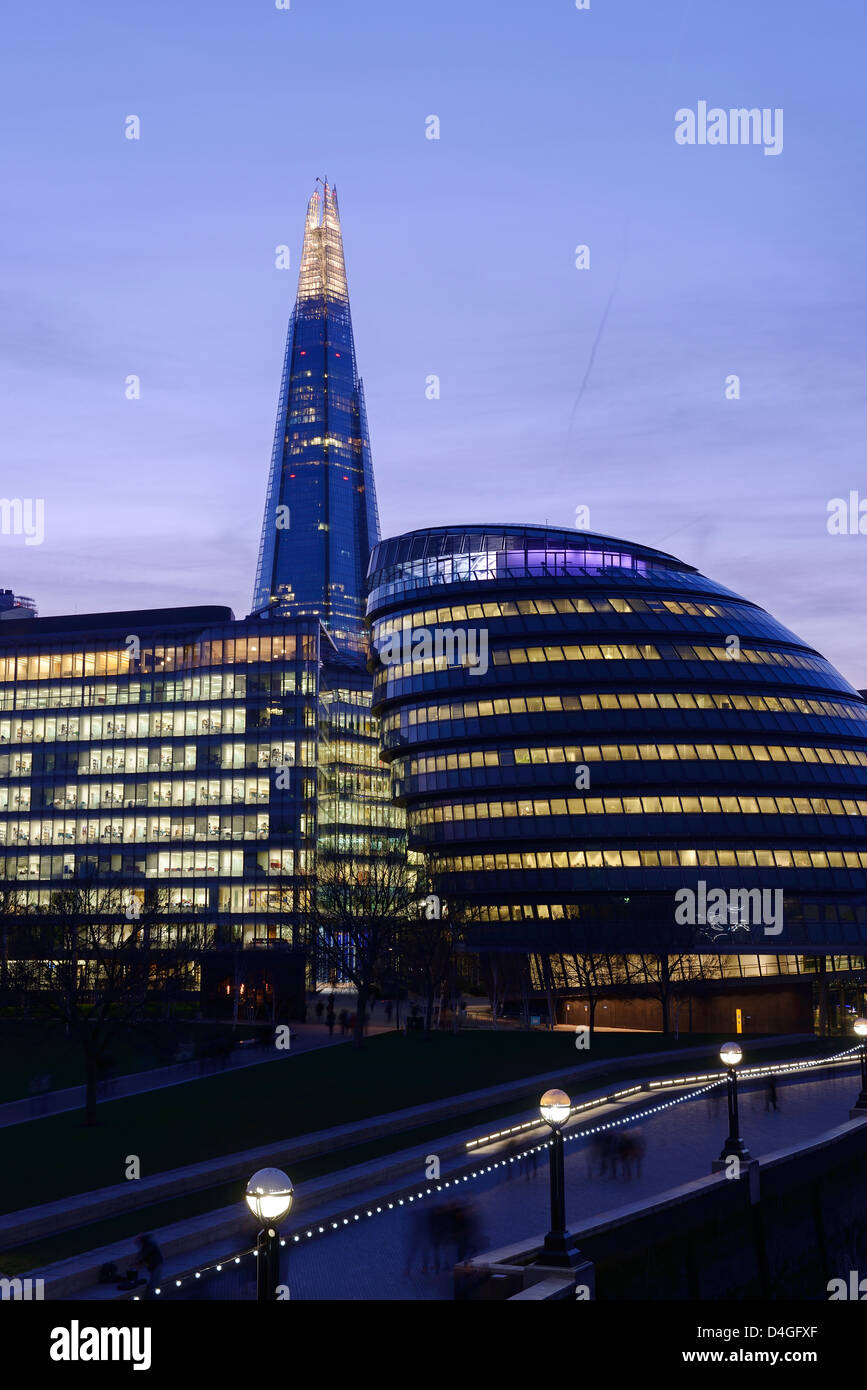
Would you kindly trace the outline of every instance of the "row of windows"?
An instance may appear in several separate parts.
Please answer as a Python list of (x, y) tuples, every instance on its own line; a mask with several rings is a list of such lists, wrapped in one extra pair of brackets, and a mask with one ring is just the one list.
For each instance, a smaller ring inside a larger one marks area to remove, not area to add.
[[(226, 743), (215, 749), (206, 745), (188, 744), (153, 746), (119, 745), (112, 747), (83, 749), (79, 755), (69, 754), (64, 764), (66, 771), (77, 771), (78, 775), (125, 772), (145, 772), (155, 770), (194, 770), (205, 755), (210, 765), (228, 769), (280, 767), (293, 765), (312, 766), (316, 761), (315, 744), (292, 741), (287, 743), (252, 744)], [(16, 754), (0, 754), (0, 778), (31, 776), (33, 769), (33, 753), (24, 752)], [(377, 749), (371, 748), (371, 766), (379, 766)], [(44, 770), (54, 772), (53, 759)]]
[[(312, 766), (316, 761), (316, 747), (312, 742), (293, 742), (260, 744), (226, 743), (215, 748), (194, 744), (181, 744), (153, 746), (120, 745), (82, 750), (75, 765), (75, 754), (65, 764), (66, 770), (76, 770), (79, 776), (104, 773), (164, 771), (195, 771), (198, 761), (207, 757), (209, 763), (227, 770), (251, 767), (272, 768), (297, 765)], [(4, 759), (0, 755), (0, 775), (25, 775), (32, 770), (32, 754), (24, 754)], [(12, 765), (4, 770), (3, 761)]]
[[(147, 854), (145, 872), (147, 877), (177, 876), (182, 873), (191, 873), (196, 876), (239, 876), (243, 871), (243, 851), (189, 851)], [(219, 911), (239, 911), (255, 908), (271, 910), (293, 910), (294, 891), (281, 882), (279, 887), (262, 889), (244, 886), (240, 895), (229, 898), (229, 893), (236, 894), (236, 889), (226, 890), (225, 905), (223, 900), (224, 890), (220, 890)], [(71, 863), (60, 864), (57, 856), (30, 856), (5, 859), (6, 879), (18, 881), (59, 879), (67, 884), (73, 879), (74, 869)], [(207, 889), (190, 885), (181, 890), (172, 889), (175, 904), (187, 910), (206, 905)]]
[(49, 709), (90, 708), (102, 706), (155, 705), (178, 703), (188, 704), (201, 700), (243, 698), (263, 695), (278, 698), (296, 694), (311, 695), (315, 693), (315, 676), (304, 671), (299, 678), (294, 671), (248, 679), (246, 675), (220, 674), (174, 680), (135, 681), (130, 683), (96, 682), (88, 686), (8, 686), (0, 689), (0, 709)]
[[(806, 958), (793, 954), (769, 955), (739, 951), (731, 956), (707, 952), (682, 954), (670, 959), (670, 978), (691, 981), (698, 979), (755, 978), (784, 975), (800, 975), (808, 970)], [(646, 958), (639, 955), (594, 955), (586, 957), (579, 965), (573, 954), (552, 953), (550, 957), (551, 974), (556, 988), (581, 989), (588, 974), (598, 985), (631, 982), (648, 983), (658, 974), (658, 960), (652, 956), (650, 970)], [(546, 982), (539, 971), (535, 955), (532, 959), (532, 977), (535, 988), (544, 989)], [(845, 963), (840, 968), (849, 970), (863, 968), (863, 957), (840, 957)], [(828, 971), (835, 968), (832, 957), (826, 959)], [(583, 1010), (587, 1006), (581, 1001), (576, 1007)], [(862, 919), (867, 921), (867, 905)], [(849, 920), (854, 920), (854, 914), (850, 910)]]
[(299, 658), (312, 662), (317, 657), (316, 640), (313, 635), (262, 635), (258, 636), (189, 643), (184, 645), (139, 645), (137, 658), (134, 644), (99, 650), (42, 653), (31, 651), (0, 657), (0, 682), (76, 678), (187, 670), (203, 667), (292, 661)]
[(703, 692), (660, 693), (629, 693), (549, 695), (444, 702), (411, 708), (385, 715), (382, 726), (384, 734), (397, 731), (402, 727), (440, 721), (490, 717), (496, 715), (587, 710), (616, 710), (659, 709), (745, 711), (843, 717), (867, 723), (867, 707), (862, 703), (822, 700), (790, 696), (727, 694)]
[[(484, 582), (516, 578), (569, 576), (582, 577), (609, 569), (615, 570), (618, 578), (645, 577), (649, 568), (648, 560), (625, 551), (613, 551), (566, 549), (508, 548), (510, 538), (504, 538), (501, 533), (490, 549), (435, 555), (385, 565), (383, 555), (378, 556), (374, 593), (399, 592), (408, 587), (416, 588), (420, 579), (429, 586)], [(661, 581), (670, 586), (681, 578), (677, 571), (662, 570), (654, 575), (657, 583)], [(692, 574), (682, 576), (683, 582), (692, 584)]]
[(867, 767), (867, 749), (851, 749), (780, 746), (712, 744), (612, 744), (597, 745), (500, 749), (420, 756), (393, 763), (398, 777), (479, 767), (552, 764), (585, 764), (603, 761), (649, 761), (700, 760), (818, 763)]
[[(147, 853), (145, 857), (145, 873), (147, 877), (160, 878), (188, 873), (200, 877), (216, 876), (227, 877), (242, 877), (244, 870), (244, 850), (185, 850), (181, 851)], [(18, 858), (8, 857), (4, 862), (7, 879), (49, 879), (52, 875), (52, 866), (55, 856), (26, 855)]]
[(603, 849), (598, 850), (526, 851), (492, 854), (445, 855), (431, 858), (432, 873), (504, 870), (552, 869), (642, 868), (824, 868), (867, 869), (867, 851), (846, 851), (763, 849), (714, 850), (700, 849)]
[[(285, 903), (292, 890), (281, 885), (276, 889), (266, 889), (250, 884), (198, 886), (191, 882), (177, 886), (168, 886), (165, 891), (169, 910), (194, 910), (213, 909), (215, 888), (218, 895), (216, 910), (221, 913), (239, 913), (253, 908), (259, 894), (275, 894), (275, 901), (279, 901), (278, 893)], [(16, 901), (22, 909), (50, 909), (57, 888), (16, 887)], [(40, 861), (34, 857), (17, 862), (25, 865), (42, 862), (47, 868), (41, 876), (34, 873), (31, 878), (40, 877), (44, 880), (65, 878), (67, 883), (74, 873), (72, 862), (61, 865), (55, 855), (49, 862), (47, 858)], [(308, 895), (304, 889), (295, 891), (296, 903), (299, 909), (309, 907)], [(149, 877), (157, 877), (159, 865), (157, 855), (150, 855), (147, 872)], [(264, 927), (259, 931), (245, 923), (246, 937), (264, 937), (267, 933)], [(203, 941), (212, 938), (214, 927), (213, 920), (202, 924)], [(158, 918), (151, 934), (155, 944), (159, 944)], [(134, 889), (129, 895), (130, 901), (135, 898), (141, 901), (143, 894)], [(110, 903), (109, 908), (113, 916), (114, 903)], [(26, 873), (17, 877), (27, 878)]]
[(742, 618), (746, 609), (740, 606), (657, 599), (624, 598), (615, 597), (532, 599), (522, 599), (515, 601), (498, 601), (441, 607), (405, 614), (398, 619), (389, 618), (373, 624), (376, 642), (394, 632), (454, 622), (477, 621), (481, 619), (535, 615), (607, 613), (668, 613), (682, 615)]
[(162, 703), (200, 699), (244, 698), (247, 688), (247, 677), (230, 673), (199, 677), (184, 681), (133, 681), (128, 683), (98, 682), (86, 686), (78, 685), (65, 686), (13, 685), (0, 689), (0, 709), (19, 709), (74, 708), (80, 706)]
[(269, 815), (237, 815), (181, 818), (168, 816), (95, 818), (84, 820), (38, 819), (23, 821), (0, 821), (0, 844), (15, 847), (23, 845), (110, 844), (136, 845), (167, 840), (184, 841), (266, 839), (269, 833)]
[(184, 888), (172, 887), (166, 893), (167, 911), (202, 911), (207, 909), (209, 893), (208, 889), (203, 887)]
[[(473, 918), (481, 922), (508, 922), (514, 920), (552, 920), (575, 919), (581, 916), (580, 906), (574, 903), (526, 904), (508, 905), (481, 905), (473, 907)], [(842, 924), (867, 921), (867, 913), (860, 905), (854, 909), (842, 903), (841, 905), (827, 905), (825, 909), (825, 921)], [(803, 917), (807, 922), (819, 922), (819, 909), (812, 904), (804, 904)]]
[(6, 744), (80, 741), (123, 738), (181, 737), (199, 735), (245, 733), (247, 709), (241, 705), (173, 711), (145, 710), (119, 715), (100, 714), (76, 716), (50, 716), (19, 720), (0, 719), (0, 745)]
[[(489, 655), (493, 666), (545, 663), (609, 660), (666, 660), (731, 661), (732, 657), (728, 648), (680, 644), (661, 644), (586, 644), (522, 647), (493, 650)], [(425, 674), (455, 666), (472, 667), (478, 664), (475, 654), (464, 653), (460, 660), (450, 661), (448, 651), (438, 655), (387, 665), (377, 672), (375, 679), (380, 684), (421, 673)], [(821, 658), (808, 656), (788, 650), (752, 649), (740, 647), (737, 659), (748, 663), (820, 671), (826, 671), (826, 664)]]
[(360, 710), (330, 705), (324, 703), (320, 723), (330, 730), (339, 730), (376, 740), (378, 733), (378, 727), (368, 708), (366, 713)]
[(327, 776), (320, 788), (320, 799), (342, 794), (352, 797), (368, 798), (373, 797), (379, 800), (389, 800), (391, 795), (391, 777), (387, 774), (371, 774), (360, 769), (344, 768), (336, 769), (332, 768), (325, 769)]
[(455, 803), (409, 810), (410, 826), (456, 821), (561, 815), (656, 814), (782, 814), (867, 816), (867, 800), (838, 799), (806, 797), (734, 796), (652, 796), (597, 798), (574, 797), (557, 799), (521, 799), (510, 801)]
[[(112, 806), (175, 806), (226, 805), (269, 801), (271, 783), (268, 778), (247, 777), (160, 781), (136, 783), (116, 783), (90, 782), (47, 789), (47, 797), (54, 797), (46, 803), (65, 810), (89, 810)], [(313, 779), (304, 779), (298, 788), (303, 797), (310, 798), (316, 794)], [(30, 790), (24, 787), (12, 795), (13, 808), (17, 797), (23, 798)], [(287, 771), (287, 790), (295, 789), (291, 779), (291, 771)], [(29, 809), (21, 800), (19, 809)]]
[(397, 828), (403, 824), (401, 809), (387, 802), (375, 798), (370, 801), (347, 799), (337, 795), (320, 797), (318, 803), (318, 817), (320, 831), (327, 826), (344, 826), (348, 827), (371, 826), (386, 828)]
[(322, 742), (321, 756), (323, 764), (330, 764), (350, 763), (354, 766), (365, 767), (381, 771), (383, 767), (377, 742), (363, 743), (359, 741), (352, 742), (341, 740)]

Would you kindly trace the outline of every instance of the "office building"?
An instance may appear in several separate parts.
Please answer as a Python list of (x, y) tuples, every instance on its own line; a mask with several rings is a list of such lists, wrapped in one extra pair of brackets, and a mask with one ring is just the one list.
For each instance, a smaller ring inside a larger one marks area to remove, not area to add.
[(669, 970), (698, 1028), (750, 1024), (753, 1031), (811, 1024), (811, 1004), (833, 1013), (863, 1005), (864, 956), (867, 945), (867, 704), (828, 661), (756, 605), (658, 549), (550, 526), (489, 526), (427, 528), (380, 542), (371, 556), (369, 612), (377, 664), (374, 700), (399, 802), (407, 811), (410, 848), (425, 853), (440, 891), (463, 922), (467, 947), (489, 958), (530, 957), (535, 987), (558, 993), (561, 1016), (587, 996), (587, 971), (597, 976), (621, 1022), (657, 1026), (656, 996), (670, 988)]

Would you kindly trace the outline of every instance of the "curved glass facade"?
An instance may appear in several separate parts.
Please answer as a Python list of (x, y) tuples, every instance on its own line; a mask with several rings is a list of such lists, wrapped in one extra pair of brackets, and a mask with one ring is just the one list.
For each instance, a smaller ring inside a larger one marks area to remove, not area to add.
[(406, 807), (411, 848), (425, 852), (439, 890), (462, 914), (479, 949), (552, 950), (862, 953), (867, 936), (867, 703), (825, 659), (762, 609), (664, 552), (605, 537), (539, 526), (426, 529), (383, 541), (372, 552), (369, 576), (375, 679), (374, 699), (397, 798)]

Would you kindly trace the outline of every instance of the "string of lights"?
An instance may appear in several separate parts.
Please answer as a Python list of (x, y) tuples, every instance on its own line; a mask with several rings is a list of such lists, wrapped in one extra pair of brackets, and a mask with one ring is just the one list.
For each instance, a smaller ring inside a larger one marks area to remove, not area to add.
[[(549, 1148), (553, 1140), (547, 1139), (515, 1154), (505, 1156), (439, 1183), (435, 1182), (403, 1197), (392, 1194), (394, 1200), (383, 1199), (349, 1215), (314, 1223), (280, 1239), (280, 1246), (293, 1245), (352, 1226), (356, 1222), (399, 1209), (465, 1183), (470, 1182)], [(691, 1085), (696, 1082), (704, 1083), (682, 1095), (594, 1126), (563, 1133), (564, 1142), (572, 1142), (648, 1118), (672, 1107), (695, 1099), (726, 1082), (726, 1073), (708, 1073), (648, 1083), (651, 1088)], [(794, 1074), (812, 1068), (843, 1062), (858, 1055), (861, 1049), (857, 1046), (824, 1058), (739, 1069), (739, 1078), (756, 1078), (784, 1074)], [(201, 1279), (205, 1274), (222, 1273), (258, 1256), (258, 1250), (251, 1248), (219, 1262), (203, 1265), (200, 1269), (173, 1279), (172, 1284), (177, 1288)], [(535, 1119), (467, 1142), (467, 1150), (488, 1145), (540, 1126), (542, 1122)], [(572, 1115), (605, 1105), (643, 1091), (644, 1085), (637, 1085), (569, 1107)], [(155, 1288), (155, 1294), (160, 1295), (163, 1289)]]
[[(790, 1062), (762, 1065), (750, 1068), (739, 1068), (739, 1076), (755, 1078), (780, 1074), (792, 1074), (806, 1068), (829, 1065), (858, 1054), (858, 1046), (831, 1056), (794, 1063)], [(725, 1072), (704, 1073), (647, 1082), (646, 1089), (672, 1088), (699, 1083), (721, 1084), (725, 1079)], [(503, 1130), (493, 1132), (467, 1142), (467, 1151), (543, 1126), (544, 1122), (535, 1117), (530, 1120)], [(645, 1090), (645, 1085), (640, 1084), (570, 1106), (570, 1111), (572, 1115), (620, 1100)]]

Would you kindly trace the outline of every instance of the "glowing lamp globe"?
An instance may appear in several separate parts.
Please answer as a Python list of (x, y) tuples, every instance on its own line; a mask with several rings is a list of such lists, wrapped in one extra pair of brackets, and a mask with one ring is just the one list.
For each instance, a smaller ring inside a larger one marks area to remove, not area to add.
[(276, 1225), (288, 1214), (293, 1200), (293, 1184), (285, 1173), (275, 1168), (264, 1168), (255, 1172), (248, 1182), (245, 1197), (252, 1214), (262, 1223), (268, 1225)]
[(571, 1112), (571, 1102), (569, 1096), (563, 1091), (555, 1088), (544, 1092), (540, 1102), (540, 1112), (543, 1119), (553, 1128), (559, 1128), (566, 1122)]
[(867, 1018), (859, 1017), (854, 1021), (853, 1026), (855, 1034), (862, 1039), (867, 1038)]
[(743, 1053), (740, 1045), (736, 1042), (728, 1042), (723, 1045), (720, 1050), (720, 1058), (724, 1065), (731, 1067), (739, 1065), (743, 1058)]

